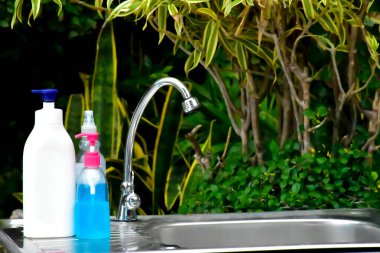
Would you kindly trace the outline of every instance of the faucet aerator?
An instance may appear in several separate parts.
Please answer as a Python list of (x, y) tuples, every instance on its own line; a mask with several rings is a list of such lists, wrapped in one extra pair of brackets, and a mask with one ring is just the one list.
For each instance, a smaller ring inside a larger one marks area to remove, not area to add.
[(182, 106), (185, 113), (190, 113), (195, 112), (200, 108), (200, 104), (198, 100), (194, 97), (191, 97), (186, 99), (182, 102)]

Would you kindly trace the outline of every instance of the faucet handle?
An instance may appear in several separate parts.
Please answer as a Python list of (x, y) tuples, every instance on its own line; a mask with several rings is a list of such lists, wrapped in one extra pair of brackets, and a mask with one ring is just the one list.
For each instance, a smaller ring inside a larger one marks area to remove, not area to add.
[(121, 194), (119, 206), (118, 213), (116, 217), (116, 220), (121, 221), (133, 221), (137, 220), (137, 218), (136, 209), (140, 206), (141, 200), (139, 196), (135, 193), (134, 192), (134, 187), (132, 182), (123, 182), (121, 185)]
[(131, 210), (135, 210), (140, 206), (141, 202), (140, 196), (133, 192), (131, 192), (126, 198), (125, 203), (128, 209)]

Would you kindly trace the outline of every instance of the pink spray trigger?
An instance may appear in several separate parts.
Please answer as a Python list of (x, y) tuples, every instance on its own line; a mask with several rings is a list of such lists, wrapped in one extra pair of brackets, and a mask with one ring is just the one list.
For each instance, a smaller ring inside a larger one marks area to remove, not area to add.
[(94, 146), (95, 148), (95, 144), (98, 139), (98, 133), (96, 132), (94, 133), (82, 133), (75, 135), (75, 138), (79, 138), (85, 136), (86, 136), (88, 141), (90, 142), (90, 146)]

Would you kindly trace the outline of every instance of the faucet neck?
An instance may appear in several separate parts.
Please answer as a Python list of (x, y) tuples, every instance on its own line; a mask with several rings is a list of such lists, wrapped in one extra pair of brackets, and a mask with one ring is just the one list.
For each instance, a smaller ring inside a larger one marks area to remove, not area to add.
[(132, 221), (137, 220), (136, 210), (140, 205), (140, 197), (134, 193), (134, 176), (132, 168), (133, 146), (138, 125), (141, 117), (147, 105), (153, 96), (161, 87), (170, 85), (176, 88), (182, 96), (184, 100), (182, 104), (183, 110), (187, 113), (199, 108), (199, 103), (196, 98), (191, 97), (190, 93), (186, 87), (178, 80), (174, 78), (168, 77), (156, 81), (140, 100), (133, 114), (127, 136), (125, 147), (125, 161), (124, 182), (122, 182), (121, 187), (122, 194), (121, 195), (118, 212), (116, 219), (120, 221)]
[(167, 77), (159, 80), (154, 83), (151, 87), (143, 96), (139, 102), (133, 114), (130, 125), (125, 145), (126, 149), (125, 160), (125, 168), (124, 181), (131, 183), (133, 182), (132, 173), (132, 167), (133, 147), (138, 125), (141, 117), (146, 107), (154, 95), (161, 87), (166, 86), (173, 86), (179, 91), (182, 96), (184, 100), (183, 104), (183, 108), (186, 113), (195, 109), (199, 107), (199, 102), (195, 98), (191, 97), (189, 90), (185, 86), (184, 84), (177, 79), (171, 77)]

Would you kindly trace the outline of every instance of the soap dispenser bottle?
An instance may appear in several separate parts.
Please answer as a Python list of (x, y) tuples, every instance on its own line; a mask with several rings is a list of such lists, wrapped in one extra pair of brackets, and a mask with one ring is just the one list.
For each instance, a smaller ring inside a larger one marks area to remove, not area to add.
[[(90, 144), (88, 140), (86, 135), (85, 135), (81, 137), (79, 144), (79, 150), (76, 157), (76, 167), (75, 165), (76, 179), (80, 178), (79, 177), (80, 173), (84, 167), (84, 159), (86, 151), (88, 151), (90, 147)], [(97, 127), (96, 127), (92, 110), (87, 110), (85, 111), (84, 112), (84, 117), (83, 122), (81, 128), (81, 133), (96, 133), (97, 131)], [(104, 174), (106, 174), (106, 163), (105, 159), (103, 155), (100, 151), (100, 144), (99, 140), (97, 140), (95, 146), (95, 148), (98, 153), (100, 157), (100, 167)]]
[(86, 152), (84, 160), (84, 167), (77, 180), (76, 189), (75, 212), (74, 224), (75, 236), (81, 239), (93, 239), (110, 238), (110, 211), (107, 180), (105, 174), (101, 171), (100, 164), (100, 156), (95, 147), (98, 137), (98, 133), (82, 133), (75, 136), (77, 138), (86, 136), (90, 144), (90, 149)]
[(54, 89), (42, 89), (40, 90), (32, 90), (32, 93), (39, 94), (43, 103), (43, 108), (35, 111), (35, 119), (34, 126), (25, 143), (23, 151), (23, 217), (24, 227), (23, 231), (25, 237), (39, 238), (62, 237), (74, 236), (73, 220), (74, 216), (75, 190), (75, 150), (74, 145), (70, 137), (63, 124), (63, 113), (61, 109), (55, 107), (55, 101), (58, 90)]

